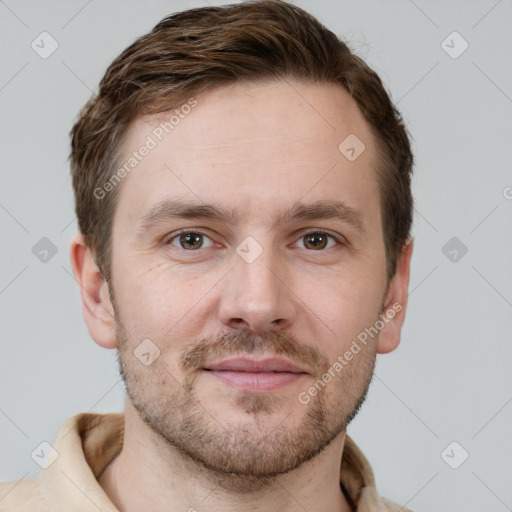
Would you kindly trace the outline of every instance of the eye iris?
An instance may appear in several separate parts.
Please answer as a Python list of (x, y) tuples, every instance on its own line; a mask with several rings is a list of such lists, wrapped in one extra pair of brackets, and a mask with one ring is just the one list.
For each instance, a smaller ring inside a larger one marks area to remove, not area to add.
[(202, 245), (202, 235), (197, 233), (185, 233), (180, 236), (180, 243), (184, 249), (196, 249)]
[[(322, 249), (326, 247), (328, 238), (327, 236), (320, 233), (314, 233), (305, 236), (306, 244), (305, 242), (306, 247), (316, 249)], [(313, 247), (308, 247), (308, 245), (310, 245)]]

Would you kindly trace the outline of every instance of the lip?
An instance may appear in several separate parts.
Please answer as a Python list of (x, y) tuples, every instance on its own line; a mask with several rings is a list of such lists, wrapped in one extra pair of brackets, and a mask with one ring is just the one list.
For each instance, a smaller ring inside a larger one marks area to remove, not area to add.
[(256, 360), (244, 357), (237, 357), (209, 364), (203, 369), (217, 371), (230, 371), (256, 373), (286, 372), (293, 373), (308, 373), (288, 360), (281, 358), (268, 358), (261, 360)]
[(206, 373), (216, 378), (229, 385), (247, 393), (264, 392), (273, 391), (295, 382), (308, 373), (286, 359), (278, 358), (269, 358), (261, 360), (256, 360), (242, 357), (238, 357), (209, 364), (203, 368)]

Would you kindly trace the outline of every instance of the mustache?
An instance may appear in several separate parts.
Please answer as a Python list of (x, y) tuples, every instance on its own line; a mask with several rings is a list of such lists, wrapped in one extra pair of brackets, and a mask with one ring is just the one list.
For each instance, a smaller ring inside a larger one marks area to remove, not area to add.
[(319, 376), (326, 372), (330, 366), (328, 358), (318, 349), (299, 343), (291, 335), (276, 331), (270, 331), (262, 333), (257, 333), (245, 331), (235, 331), (221, 335), (215, 339), (205, 338), (197, 341), (187, 348), (182, 355), (180, 366), (185, 373), (190, 373), (203, 367), (208, 363), (234, 355), (253, 354), (259, 354), (263, 353), (273, 356), (284, 356), (292, 362), (306, 367), (314, 375)]

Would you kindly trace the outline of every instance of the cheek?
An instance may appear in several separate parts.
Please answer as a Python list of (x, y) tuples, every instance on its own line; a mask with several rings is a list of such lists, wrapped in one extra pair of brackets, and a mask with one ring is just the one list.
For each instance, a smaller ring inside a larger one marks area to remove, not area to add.
[[(344, 276), (337, 275), (322, 281), (321, 287), (318, 280), (315, 280), (316, 286), (311, 279), (303, 280), (298, 295), (302, 300), (304, 304), (302, 308), (313, 324), (318, 326), (314, 330), (322, 338), (322, 345), (326, 355), (334, 359), (348, 347), (352, 341), (366, 328), (373, 325), (379, 313), (384, 289), (374, 277), (363, 273), (359, 274), (347, 272)], [(310, 290), (316, 290), (313, 294)]]
[(115, 282), (116, 302), (120, 305), (119, 314), (124, 326), (128, 328), (132, 340), (148, 338), (157, 341), (163, 350), (169, 349), (167, 341), (173, 339), (173, 351), (180, 349), (179, 340), (183, 337), (183, 346), (200, 328), (201, 320), (204, 324), (204, 309), (208, 293), (218, 278), (199, 272), (193, 275), (166, 261), (152, 262), (152, 263), (141, 261), (131, 265), (126, 261), (118, 264), (118, 276), (124, 276)]

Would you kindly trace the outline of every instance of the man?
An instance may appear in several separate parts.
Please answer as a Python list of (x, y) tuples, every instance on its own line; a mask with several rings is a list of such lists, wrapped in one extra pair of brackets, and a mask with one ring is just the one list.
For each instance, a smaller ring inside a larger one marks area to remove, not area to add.
[(125, 414), (80, 414), (68, 420), (59, 433), (50, 462), (37, 478), (0, 486), (2, 510), (203, 511), (223, 510), (284, 511), (351, 511), (405, 510), (378, 495), (370, 464), (345, 431), (366, 397), (377, 355), (396, 349), (405, 315), (412, 243), (409, 234), (412, 211), (410, 180), (413, 161), (407, 133), (378, 76), (327, 29), (300, 8), (275, 0), (225, 6), (195, 9), (170, 16), (130, 46), (112, 64), (72, 130), (71, 166), (80, 233), (72, 241), (71, 258), (90, 335), (101, 347), (116, 348), (127, 392)]

